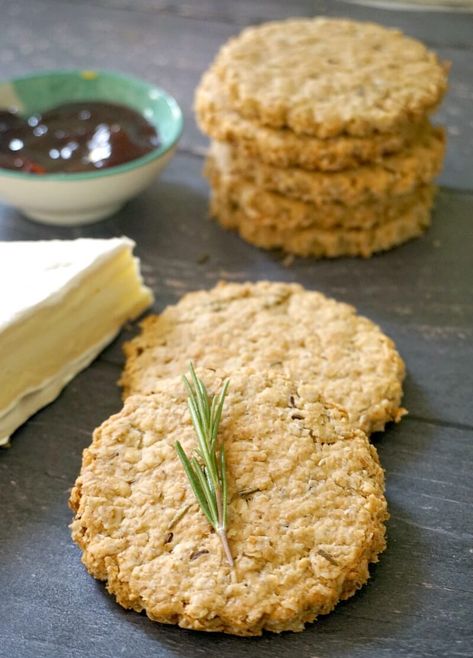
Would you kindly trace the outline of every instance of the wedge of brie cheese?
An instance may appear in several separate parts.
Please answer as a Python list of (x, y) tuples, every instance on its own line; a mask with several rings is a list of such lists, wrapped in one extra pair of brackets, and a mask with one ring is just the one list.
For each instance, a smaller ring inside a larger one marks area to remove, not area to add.
[(117, 334), (124, 323), (137, 317), (152, 303), (152, 292), (143, 284), (138, 261), (132, 254), (134, 243), (125, 237), (109, 239), (80, 239), (68, 241), (0, 242), (0, 430), (0, 445), (6, 443), (11, 435), (29, 416), (56, 398), (62, 389), (80, 370), (84, 369)]

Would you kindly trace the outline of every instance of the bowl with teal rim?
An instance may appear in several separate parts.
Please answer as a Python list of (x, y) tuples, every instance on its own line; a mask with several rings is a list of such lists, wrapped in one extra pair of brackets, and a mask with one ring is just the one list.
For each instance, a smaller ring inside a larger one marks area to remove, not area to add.
[(63, 225), (87, 224), (104, 218), (114, 213), (127, 201), (145, 189), (170, 160), (176, 149), (183, 127), (182, 113), (175, 99), (158, 87), (136, 78), (113, 72), (89, 70), (58, 70), (33, 74), (0, 83), (0, 110), (16, 110), (20, 115), (29, 116), (69, 102), (103, 101), (128, 106), (144, 116), (157, 130), (159, 137), (159, 144), (143, 156), (113, 167), (77, 173), (45, 173), (40, 175), (23, 171), (0, 168), (0, 200), (16, 207), (31, 219), (50, 224)]

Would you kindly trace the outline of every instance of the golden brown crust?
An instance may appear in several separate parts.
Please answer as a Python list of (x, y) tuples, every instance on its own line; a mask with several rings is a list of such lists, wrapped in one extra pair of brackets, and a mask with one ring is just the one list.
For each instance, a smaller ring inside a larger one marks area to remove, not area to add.
[(204, 75), (196, 92), (195, 105), (196, 117), (202, 131), (213, 139), (238, 145), (239, 149), (244, 155), (277, 167), (299, 167), (303, 169), (314, 170), (335, 171), (354, 168), (397, 152), (407, 146), (426, 126), (426, 120), (405, 123), (392, 133), (375, 133), (367, 137), (360, 137), (341, 135), (332, 138), (324, 139), (298, 134), (286, 128), (275, 129), (245, 118), (230, 107), (224, 91), (215, 74), (211, 68)]
[(222, 368), (230, 372), (235, 368), (252, 366), (289, 372), (296, 378), (311, 379), (326, 399), (340, 405), (347, 410), (353, 425), (369, 433), (384, 429), (386, 422), (399, 420), (404, 412), (401, 405), (404, 365), (393, 343), (369, 320), (357, 315), (354, 308), (297, 285), (262, 281), (257, 283), (232, 284), (223, 282), (210, 290), (190, 293), (184, 296), (177, 305), (168, 307), (158, 316), (149, 316), (142, 324), (142, 333), (124, 346), (127, 359), (121, 381), (125, 396), (136, 393), (148, 394), (153, 392), (160, 379), (178, 375), (186, 370), (189, 361), (208, 368)]
[(251, 181), (260, 188), (320, 206), (332, 203), (340, 203), (351, 206), (376, 200), (383, 200), (395, 196), (409, 194), (421, 185), (430, 184), (442, 167), (445, 148), (445, 136), (442, 128), (429, 126), (409, 147), (400, 152), (373, 163), (361, 166), (356, 169), (334, 172), (308, 171), (296, 168), (283, 169), (269, 165), (245, 156), (237, 146), (221, 142), (213, 142), (210, 152), (220, 171), (228, 175), (243, 177)]
[[(70, 498), (75, 517), (71, 527), (73, 538), (83, 551), (83, 562), (92, 575), (107, 582), (107, 588), (122, 606), (146, 612), (151, 619), (197, 630), (222, 631), (239, 635), (257, 635), (264, 631), (303, 630), (304, 624), (331, 610), (339, 600), (352, 595), (369, 577), (368, 567), (385, 547), (384, 522), (387, 517), (383, 474), (376, 452), (362, 432), (351, 428), (344, 411), (321, 400), (313, 386), (275, 374), (233, 370), (219, 437), (225, 444), (229, 490), (229, 518), (228, 535), (235, 566), (233, 574), (222, 554), (220, 543), (197, 505), (173, 445), (178, 439), (189, 452), (196, 444), (180, 378), (160, 382), (154, 395), (128, 397), (123, 410), (95, 431), (92, 445), (84, 453), (82, 469)], [(198, 372), (211, 389), (220, 387), (223, 375), (203, 370)]]
[(278, 193), (262, 189), (246, 178), (221, 172), (214, 160), (210, 157), (206, 160), (205, 171), (210, 183), (214, 198), (218, 200), (218, 204), (212, 204), (218, 217), (218, 206), (224, 205), (233, 210), (240, 210), (248, 220), (252, 220), (259, 228), (264, 227), (287, 231), (316, 227), (320, 229), (366, 229), (385, 224), (404, 216), (411, 212), (414, 206), (428, 209), (432, 206), (435, 189), (433, 185), (423, 185), (407, 194), (380, 200), (374, 200), (353, 206), (346, 206), (340, 203), (328, 203), (321, 206), (284, 196)]
[(323, 228), (311, 225), (300, 228), (284, 227), (284, 221), (278, 222), (273, 215), (267, 215), (264, 219), (246, 214), (227, 192), (214, 188), (211, 197), (211, 213), (223, 227), (237, 230), (240, 236), (248, 242), (264, 249), (280, 248), (287, 253), (306, 257), (333, 258), (344, 256), (361, 256), (367, 258), (378, 252), (390, 249), (423, 234), (430, 224), (430, 210), (432, 203), (432, 194), (428, 194), (423, 198), (414, 199), (393, 218), (367, 227), (337, 228)]
[(269, 23), (245, 29), (240, 35), (226, 43), (218, 54), (213, 67), (233, 108), (244, 116), (275, 128), (288, 127), (297, 133), (327, 138), (343, 134), (367, 136), (377, 132), (395, 132), (406, 123), (419, 120), (438, 105), (447, 87), (447, 67), (421, 43), (396, 31), (371, 23), (362, 23), (349, 20), (319, 17), (312, 19), (295, 19)]

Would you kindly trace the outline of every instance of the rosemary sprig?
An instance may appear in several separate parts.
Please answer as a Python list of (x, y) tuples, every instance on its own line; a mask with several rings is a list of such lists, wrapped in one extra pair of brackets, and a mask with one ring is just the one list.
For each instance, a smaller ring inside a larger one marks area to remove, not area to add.
[(217, 533), (221, 541), (225, 555), (232, 568), (234, 564), (226, 535), (227, 521), (227, 485), (225, 455), (224, 444), (218, 441), (218, 431), (225, 397), (230, 380), (226, 380), (219, 394), (210, 396), (204, 384), (196, 374), (192, 363), (189, 364), (191, 382), (184, 375), (183, 379), (188, 392), (188, 404), (191, 417), (198, 440), (198, 448), (195, 455), (189, 458), (186, 454), (179, 441), (176, 442), (176, 449), (196, 498), (204, 514)]

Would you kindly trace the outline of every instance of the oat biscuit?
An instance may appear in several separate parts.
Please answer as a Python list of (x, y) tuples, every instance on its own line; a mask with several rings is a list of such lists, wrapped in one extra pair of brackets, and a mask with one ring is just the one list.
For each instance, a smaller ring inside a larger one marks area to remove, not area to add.
[(303, 169), (332, 171), (353, 168), (399, 151), (414, 139), (417, 133), (426, 129), (426, 120), (408, 123), (393, 133), (374, 133), (368, 137), (340, 136), (324, 139), (298, 134), (288, 129), (275, 129), (245, 118), (231, 108), (215, 74), (211, 69), (205, 73), (196, 92), (195, 108), (197, 120), (202, 131), (213, 139), (236, 144), (243, 154), (278, 167), (299, 167)]
[(221, 225), (230, 229), (236, 229), (242, 238), (253, 245), (266, 249), (279, 248), (294, 255), (333, 258), (343, 256), (361, 256), (367, 258), (376, 252), (387, 250), (421, 235), (430, 225), (430, 212), (431, 200), (427, 203), (422, 200), (414, 201), (397, 217), (385, 223), (375, 225), (368, 228), (323, 228), (312, 226), (301, 228), (285, 228), (275, 223), (270, 215), (264, 223), (244, 213), (238, 205), (230, 201), (227, 193), (220, 194), (214, 190), (211, 197), (211, 212)]
[(210, 183), (214, 199), (219, 199), (211, 204), (215, 213), (219, 216), (218, 207), (224, 204), (224, 208), (240, 210), (248, 220), (252, 219), (259, 226), (266, 226), (286, 231), (312, 226), (323, 229), (345, 229), (359, 228), (368, 229), (406, 216), (414, 206), (428, 209), (432, 206), (435, 190), (433, 185), (424, 185), (407, 194), (380, 201), (372, 201), (350, 207), (339, 203), (329, 203), (321, 206), (287, 197), (277, 193), (261, 189), (250, 181), (239, 176), (222, 174), (212, 158), (207, 159), (205, 171)]
[(143, 321), (141, 334), (124, 345), (126, 364), (121, 381), (125, 396), (135, 393), (153, 393), (160, 379), (183, 373), (191, 360), (198, 365), (232, 372), (235, 368), (253, 366), (265, 370), (289, 371), (295, 378), (303, 378), (314, 383), (326, 399), (347, 409), (352, 424), (369, 433), (382, 430), (387, 422), (399, 420), (404, 412), (401, 405), (404, 365), (392, 341), (384, 335), (378, 327), (366, 318), (357, 315), (354, 308), (296, 284), (260, 282), (239, 284), (222, 283), (210, 290), (187, 294), (175, 306), (169, 306), (158, 316), (150, 316)]
[(325, 138), (343, 134), (367, 136), (377, 132), (394, 132), (407, 122), (416, 121), (437, 107), (447, 87), (447, 67), (421, 43), (396, 31), (371, 23), (321, 17), (313, 19), (299, 19), (268, 23), (247, 29), (223, 46), (212, 66), (233, 108), (246, 117), (276, 128), (288, 127), (295, 132)]
[(214, 142), (210, 149), (210, 154), (220, 171), (226, 174), (247, 178), (260, 188), (319, 205), (337, 202), (350, 206), (394, 196), (409, 194), (419, 186), (431, 183), (441, 169), (445, 147), (444, 130), (436, 126), (427, 130), (421, 138), (404, 151), (385, 157), (380, 161), (362, 166), (355, 169), (336, 172), (307, 171), (299, 168), (284, 169), (269, 165), (245, 156), (237, 146), (222, 142)]
[[(197, 504), (174, 447), (178, 439), (188, 453), (195, 449), (196, 441), (180, 377), (162, 382), (154, 395), (128, 397), (122, 410), (95, 431), (92, 444), (84, 453), (82, 469), (69, 500), (76, 515), (71, 527), (73, 539), (83, 551), (82, 562), (93, 576), (104, 581), (121, 606), (144, 612), (153, 620), (196, 630), (219, 631), (245, 636), (258, 635), (263, 631), (302, 631), (306, 623), (332, 610), (338, 601), (352, 596), (369, 578), (369, 566), (385, 547), (385, 521), (387, 517), (383, 474), (376, 452), (363, 433), (350, 427), (344, 411), (323, 401), (313, 386), (274, 374), (253, 373), (248, 369), (232, 372), (219, 435), (225, 446), (229, 495), (227, 535), (235, 565), (233, 573), (223, 555), (220, 543)], [(198, 371), (211, 390), (221, 379), (211, 370)]]

